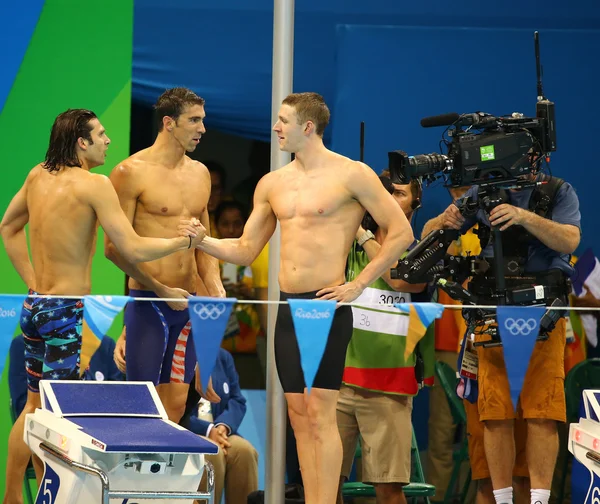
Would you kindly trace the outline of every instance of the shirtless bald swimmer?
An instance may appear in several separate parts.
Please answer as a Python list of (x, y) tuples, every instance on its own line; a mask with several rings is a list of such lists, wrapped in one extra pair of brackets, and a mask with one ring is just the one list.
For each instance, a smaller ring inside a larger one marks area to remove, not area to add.
[[(159, 97), (154, 107), (157, 117), (159, 132), (152, 146), (134, 154), (116, 166), (110, 176), (123, 210), (136, 232), (143, 236), (175, 236), (180, 218), (199, 217), (205, 228), (209, 231), (209, 218), (207, 208), (211, 185), (210, 174), (204, 165), (188, 157), (185, 153), (194, 151), (204, 133), (205, 101), (187, 88), (174, 88), (166, 91)], [(184, 413), (189, 387), (196, 364), (196, 358), (186, 303), (170, 304), (156, 301), (130, 303), (125, 310), (126, 342), (126, 367), (128, 380), (153, 382), (170, 419), (177, 423)], [(180, 298), (184, 300), (192, 293), (196, 293), (198, 276), (210, 297), (224, 297), (218, 261), (198, 250), (185, 250), (159, 260), (137, 265), (121, 256), (108, 236), (105, 242), (105, 255), (130, 276), (129, 283), (130, 295), (140, 297)]]
[[(94, 112), (75, 108), (60, 114), (53, 123), (46, 159), (30, 171), (24, 184), (9, 205), (0, 224), (0, 231), (6, 251), (13, 265), (33, 294), (86, 296), (91, 291), (91, 259), (95, 246), (97, 220), (122, 254), (132, 263), (153, 260), (194, 246), (193, 242), (181, 236), (167, 239), (156, 237), (143, 238), (136, 234), (122, 211), (116, 194), (108, 178), (100, 174), (91, 174), (90, 169), (104, 164), (110, 140)], [(28, 390), (27, 404), (10, 432), (4, 504), (22, 503), (22, 484), (24, 472), (31, 454), (23, 439), (24, 417), (40, 406), (39, 379), (79, 379), (79, 369), (83, 304), (81, 299), (43, 298), (27, 297), (20, 323), (24, 334)], [(29, 224), (30, 262), (25, 231), (25, 224)]]
[[(373, 171), (367, 166), (330, 151), (324, 146), (322, 136), (329, 119), (329, 111), (321, 96), (315, 93), (290, 94), (283, 102), (274, 128), (281, 149), (295, 154), (295, 160), (286, 166), (263, 177), (258, 184), (254, 196), (254, 207), (241, 238), (222, 240), (207, 237), (197, 246), (202, 250), (227, 262), (248, 265), (255, 259), (272, 235), (279, 220), (281, 228), (281, 252), (279, 278), (282, 301), (291, 298), (317, 298), (348, 302), (355, 300), (366, 287), (393, 265), (413, 241), (413, 232), (404, 214)], [(279, 306), (275, 335), (275, 350), (278, 372), (286, 397), (290, 419), (295, 433), (307, 504), (331, 504), (335, 502), (342, 457), (342, 447), (336, 421), (336, 405), (342, 377), (347, 346), (352, 333), (352, 313), (349, 305), (337, 308), (323, 358), (310, 394), (306, 394), (299, 353), (289, 305)], [(386, 230), (387, 236), (379, 252), (355, 280), (345, 284), (345, 261), (366, 208), (380, 227)]]

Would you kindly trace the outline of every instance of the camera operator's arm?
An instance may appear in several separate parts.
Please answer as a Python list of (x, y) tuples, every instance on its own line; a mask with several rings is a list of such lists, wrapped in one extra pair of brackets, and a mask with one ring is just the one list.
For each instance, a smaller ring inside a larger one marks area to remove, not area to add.
[(500, 229), (503, 230), (515, 224), (520, 224), (545, 245), (551, 249), (561, 253), (570, 254), (576, 249), (580, 241), (580, 224), (581, 216), (579, 210), (579, 200), (573, 187), (565, 181), (558, 191), (554, 199), (551, 219), (543, 218), (536, 214), (507, 204), (500, 205), (490, 212), (489, 220), (492, 225), (501, 225)]
[(495, 208), (490, 213), (490, 224), (493, 226), (501, 226), (499, 230), (503, 231), (515, 224), (522, 226), (549, 248), (558, 252), (569, 254), (573, 252), (579, 244), (580, 240), (580, 230), (577, 226), (570, 224), (562, 224), (549, 219), (544, 218), (530, 211), (508, 204), (502, 204)]
[[(391, 279), (391, 269), (386, 269), (381, 278), (393, 289), (398, 292), (420, 293), (425, 289), (427, 285), (426, 283), (412, 284), (399, 279)], [(375, 239), (369, 239), (363, 243), (362, 248), (366, 253), (370, 261), (374, 258), (381, 248), (380, 243)], [(355, 236), (357, 240), (365, 233), (365, 229), (360, 226)]]
[(430, 220), (423, 226), (422, 237), (426, 236), (434, 230), (443, 229), (455, 229), (460, 230), (465, 225), (465, 219), (461, 214), (457, 206), (453, 203), (451, 203), (442, 214)]

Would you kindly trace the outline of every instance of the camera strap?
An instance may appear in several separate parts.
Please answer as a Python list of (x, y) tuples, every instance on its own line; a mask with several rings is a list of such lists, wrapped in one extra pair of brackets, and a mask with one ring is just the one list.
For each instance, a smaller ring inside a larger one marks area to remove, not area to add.
[(529, 200), (529, 210), (544, 218), (550, 219), (552, 215), (552, 211), (558, 192), (564, 183), (564, 180), (557, 177), (549, 176), (542, 174), (542, 185), (535, 188)]

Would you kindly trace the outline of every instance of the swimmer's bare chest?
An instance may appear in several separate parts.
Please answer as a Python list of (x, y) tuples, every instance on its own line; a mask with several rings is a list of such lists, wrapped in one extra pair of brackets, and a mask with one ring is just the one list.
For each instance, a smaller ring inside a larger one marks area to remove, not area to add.
[(364, 211), (361, 206), (350, 194), (342, 183), (330, 177), (290, 177), (283, 187), (272, 190), (269, 199), (274, 212), (282, 226), (289, 225), (301, 230), (312, 231), (326, 231), (329, 226), (341, 225), (344, 230), (353, 226), (352, 222)]
[(134, 221), (134, 227), (141, 232), (149, 233), (170, 231), (170, 234), (164, 236), (176, 236), (179, 219), (193, 217), (200, 218), (206, 209), (209, 195), (206, 185), (200, 175), (188, 172), (178, 173), (172, 173), (167, 170), (154, 169), (141, 184), (141, 190), (136, 203), (136, 211)]

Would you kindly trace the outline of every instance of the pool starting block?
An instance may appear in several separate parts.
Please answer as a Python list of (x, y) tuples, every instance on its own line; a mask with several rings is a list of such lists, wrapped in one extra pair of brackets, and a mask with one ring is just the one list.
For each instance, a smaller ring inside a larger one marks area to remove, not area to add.
[(585, 469), (578, 470), (577, 478), (573, 472), (572, 483), (572, 495), (579, 494), (582, 499), (585, 494), (585, 501), (579, 501), (585, 504), (595, 504), (600, 502), (600, 390), (584, 390), (581, 416), (579, 422), (570, 424), (569, 433), (568, 448), (575, 458)]
[[(40, 387), (42, 407), (26, 417), (24, 439), (32, 451), (44, 462), (44, 474), (35, 504), (68, 504), (100, 502), (104, 504), (139, 504), (153, 502), (157, 499), (169, 503), (191, 502), (199, 500), (214, 504), (214, 472), (211, 464), (203, 456), (218, 453), (218, 446), (170, 421), (151, 382), (110, 382), (41, 380)], [(208, 492), (197, 492), (205, 470), (207, 472)]]

